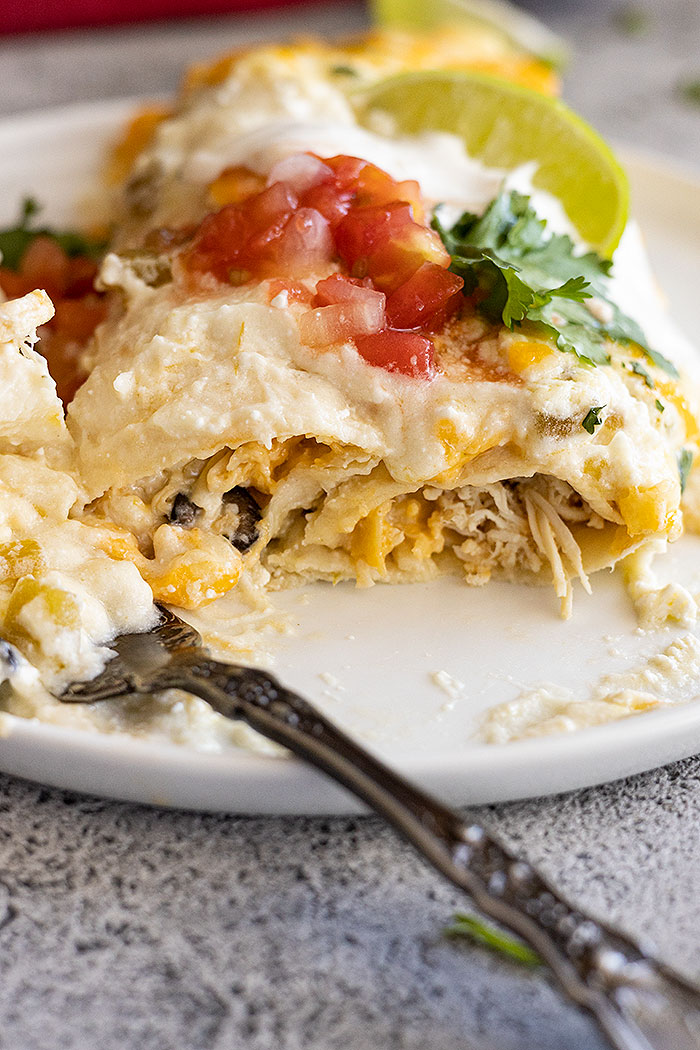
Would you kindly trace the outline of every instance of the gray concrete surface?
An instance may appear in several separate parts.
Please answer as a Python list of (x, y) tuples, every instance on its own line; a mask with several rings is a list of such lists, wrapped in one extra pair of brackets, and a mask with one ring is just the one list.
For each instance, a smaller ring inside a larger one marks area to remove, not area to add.
[[(563, 1003), (538, 973), (522, 970), (470, 945), (446, 940), (440, 933), (461, 900), (375, 819), (255, 819), (176, 813), (88, 799), (0, 777), (0, 1050), (502, 1050), (601, 1050), (602, 1044), (589, 1022)], [(490, 807), (474, 812), (519, 846), (580, 903), (638, 933), (653, 936), (662, 954), (695, 977), (700, 970), (700, 759), (692, 759), (642, 777), (557, 798)], [(608, 135), (700, 164), (700, 110), (681, 103), (675, 89), (680, 78), (700, 77), (700, 6), (693, 0), (667, 0), (667, 4), (635, 3), (649, 14), (644, 32), (623, 34), (605, 4), (553, 5), (549, 21), (572, 37), (578, 52), (568, 77), (567, 97)], [(0, 113), (10, 113), (77, 100), (171, 90), (183, 62), (224, 47), (232, 31), (261, 36), (274, 20), (245, 18), (0, 41)], [(289, 28), (341, 29), (363, 24), (362, 10), (346, 6), (331, 13), (320, 8), (283, 18)]]

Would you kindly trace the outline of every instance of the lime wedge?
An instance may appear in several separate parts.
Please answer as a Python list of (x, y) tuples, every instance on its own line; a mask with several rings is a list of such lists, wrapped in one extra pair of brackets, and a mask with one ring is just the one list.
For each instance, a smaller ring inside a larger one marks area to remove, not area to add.
[(427, 31), (445, 24), (455, 23), (473, 25), (477, 28), (490, 30), (512, 47), (531, 53), (545, 62), (558, 68), (565, 64), (568, 56), (568, 48), (564, 41), (537, 19), (505, 0), (433, 0), (428, 4), (423, 0), (370, 0), (370, 7), (374, 20), (380, 27)]
[(480, 73), (456, 72), (405, 73), (379, 82), (363, 93), (359, 120), (367, 125), (376, 111), (388, 112), (398, 133), (415, 134), (433, 130), (453, 133), (463, 139), (468, 154), (488, 167), (511, 170), (534, 161), (533, 185), (559, 199), (569, 220), (586, 243), (605, 256), (611, 256), (624, 229), (628, 215), (629, 191), (625, 173), (605, 141), (584, 121), (561, 102), (509, 81)]

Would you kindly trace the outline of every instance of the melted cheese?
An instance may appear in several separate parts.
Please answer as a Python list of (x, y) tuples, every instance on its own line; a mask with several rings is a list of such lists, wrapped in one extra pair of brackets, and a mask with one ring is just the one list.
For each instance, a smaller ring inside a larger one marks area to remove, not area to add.
[[(253, 441), (269, 449), (275, 440), (310, 434), (321, 442), (359, 448), (384, 462), (393, 478), (415, 485), (450, 476), (450, 488), (542, 472), (568, 481), (605, 518), (626, 523), (632, 536), (670, 531), (679, 493), (674, 449), (683, 441), (683, 422), (670, 406), (661, 420), (620, 368), (584, 366), (558, 350), (542, 355), (540, 342), (533, 342), (533, 360), (516, 382), (451, 378), (448, 371), (431, 382), (416, 381), (366, 365), (350, 343), (320, 352), (303, 346), (297, 333), (298, 305), (268, 306), (265, 285), (223, 290), (197, 302), (179, 295), (170, 285), (154, 289), (138, 283), (114, 256), (105, 266), (105, 277), (127, 290), (128, 308), (122, 318), (99, 333), (95, 369), (71, 405), (68, 420), (78, 448), (80, 474), (88, 499), (141, 482), (168, 468)], [(514, 351), (522, 357), (525, 342), (502, 329), (489, 350), (506, 362)], [(593, 438), (580, 425), (591, 405), (606, 405), (605, 421)], [(659, 441), (661, 427), (670, 440)]]

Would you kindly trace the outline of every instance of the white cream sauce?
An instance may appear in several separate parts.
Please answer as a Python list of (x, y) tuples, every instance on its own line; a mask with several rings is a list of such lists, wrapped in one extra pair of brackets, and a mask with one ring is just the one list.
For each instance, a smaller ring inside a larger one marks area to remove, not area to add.
[(697, 698), (700, 694), (700, 640), (693, 632), (685, 632), (661, 650), (630, 669), (602, 676), (592, 687), (583, 687), (580, 693), (555, 685), (546, 684), (524, 689), (515, 700), (495, 706), (488, 711), (480, 726), (479, 736), (487, 744), (502, 744), (534, 737), (551, 735), (604, 724), (639, 713)]

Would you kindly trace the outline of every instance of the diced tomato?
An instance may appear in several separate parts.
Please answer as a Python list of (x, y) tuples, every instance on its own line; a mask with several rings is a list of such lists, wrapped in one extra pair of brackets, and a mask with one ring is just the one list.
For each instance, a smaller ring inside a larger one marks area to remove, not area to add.
[(65, 294), (71, 298), (76, 298), (93, 293), (94, 289), (94, 283), (97, 273), (97, 265), (93, 259), (83, 256), (75, 256), (69, 260), (67, 284)]
[(413, 180), (406, 180), (402, 182), (396, 182), (390, 175), (374, 165), (367, 163), (357, 177), (357, 204), (361, 206), (367, 204), (390, 204), (396, 201), (407, 202), (411, 205), (413, 217), (417, 219), (422, 219), (424, 209), (419, 184)]
[(358, 173), (356, 180), (357, 194), (356, 198), (358, 206), (370, 204), (382, 204), (405, 199), (397, 192), (398, 184), (389, 174), (375, 165), (367, 162)]
[(304, 194), (301, 199), (303, 205), (316, 209), (327, 219), (333, 229), (337, 226), (350, 209), (353, 197), (353, 191), (349, 188), (342, 188), (333, 177), (316, 185)]
[(202, 222), (191, 247), (185, 250), (184, 258), (187, 268), (204, 273), (209, 272), (223, 282), (228, 282), (230, 270), (237, 264), (240, 246), (245, 237), (245, 225), (242, 211), (238, 205), (226, 205), (219, 211), (206, 217)]
[(405, 180), (397, 184), (395, 191), (395, 198), (408, 201), (411, 205), (414, 221), (421, 223), (425, 223), (425, 207), (418, 182), (414, 180)]
[(18, 298), (25, 294), (33, 288), (28, 287), (28, 283), (27, 278), (16, 272), (12, 271), (5, 267), (0, 267), (0, 287), (8, 298)]
[(369, 257), (376, 248), (391, 241), (404, 229), (413, 222), (410, 205), (406, 203), (396, 201), (385, 205), (369, 205), (353, 208), (341, 222), (336, 231), (336, 246), (338, 253), (355, 276), (366, 276), (369, 268)]
[(298, 198), (288, 185), (281, 183), (276, 183), (246, 201), (242, 211), (247, 225), (251, 233), (264, 230), (286, 220), (298, 206)]
[(69, 404), (87, 377), (87, 373), (82, 362), (84, 346), (74, 341), (66, 339), (45, 325), (39, 331), (40, 340), (36, 347), (46, 358), (50, 373), (56, 385), (57, 393), (64, 405)]
[(302, 195), (301, 204), (320, 210), (334, 229), (347, 213), (357, 197), (357, 176), (367, 162), (355, 158), (339, 156), (322, 162), (330, 174), (313, 185)]
[(426, 261), (445, 268), (449, 265), (450, 257), (436, 232), (413, 220), (411, 205), (404, 202), (395, 201), (385, 205), (371, 205), (351, 209), (336, 229), (336, 245), (339, 255), (348, 265), (353, 276), (369, 276), (376, 287), (390, 293), (400, 286)]
[(450, 262), (450, 257), (437, 234), (427, 227), (416, 223), (411, 220), (392, 230), (390, 235), (381, 236), (373, 248), (367, 261), (367, 272), (375, 285), (390, 294), (411, 277), (423, 264), (427, 262), (446, 269)]
[(83, 363), (83, 352), (86, 344), (97, 325), (105, 319), (107, 310), (105, 300), (94, 292), (79, 298), (58, 300), (55, 305), (55, 317), (39, 330), (40, 338), (37, 348), (46, 358), (50, 373), (56, 383), (58, 395), (66, 404), (70, 402), (88, 375)]
[(20, 264), (19, 271), (24, 277), (31, 276), (35, 287), (43, 288), (54, 301), (64, 295), (69, 284), (70, 260), (64, 251), (55, 239), (39, 235), (32, 240), (23, 255)]
[(50, 373), (56, 383), (58, 393), (64, 403), (68, 403), (87, 376), (82, 360), (85, 345), (96, 327), (105, 318), (107, 308), (104, 298), (94, 291), (93, 284), (97, 269), (96, 262), (85, 256), (69, 257), (55, 239), (38, 234), (30, 243), (20, 260), (19, 273), (0, 267), (0, 287), (9, 298), (19, 297), (37, 288), (46, 290), (54, 302), (55, 314), (51, 321), (40, 327), (37, 349), (46, 358)]
[(362, 171), (368, 166), (369, 162), (360, 158), (341, 154), (324, 160), (324, 162), (333, 172), (339, 186), (346, 187), (354, 189)]
[(96, 327), (105, 317), (106, 309), (104, 301), (94, 293), (79, 299), (64, 299), (56, 302), (53, 328), (68, 340), (82, 343), (86, 342)]
[(202, 222), (192, 245), (183, 252), (182, 260), (186, 270), (213, 274), (219, 281), (240, 284), (254, 277), (273, 277), (281, 271), (291, 278), (303, 276), (329, 264), (332, 258), (333, 244), (328, 221), (316, 209), (298, 206), (298, 200), (289, 188), (277, 182), (243, 205), (228, 205)]
[(428, 326), (438, 315), (443, 323), (459, 305), (463, 279), (435, 263), (426, 262), (405, 282), (390, 295), (387, 301), (387, 320), (394, 329), (413, 329)]
[(271, 302), (279, 293), (286, 293), (289, 302), (298, 302), (308, 304), (312, 301), (313, 295), (305, 285), (283, 279), (274, 279), (270, 281), (268, 294)]
[(287, 224), (294, 215), (293, 211), (280, 216), (278, 220), (267, 226), (260, 232), (250, 237), (235, 249), (235, 257), (240, 265), (258, 273), (265, 272), (268, 268), (265, 264), (271, 264), (272, 272), (279, 272), (274, 266), (280, 244), (280, 239)]
[(416, 378), (431, 379), (435, 376), (434, 347), (430, 339), (416, 332), (408, 332), (386, 329), (376, 334), (356, 337), (355, 342), (358, 352), (369, 364)]

